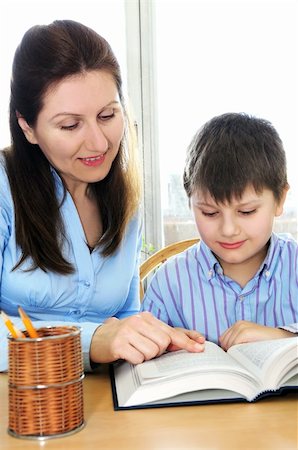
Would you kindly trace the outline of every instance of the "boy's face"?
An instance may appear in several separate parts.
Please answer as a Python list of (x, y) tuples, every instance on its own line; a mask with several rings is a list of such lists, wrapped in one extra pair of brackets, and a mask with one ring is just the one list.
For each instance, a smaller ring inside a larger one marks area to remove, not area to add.
[(286, 189), (280, 203), (277, 203), (271, 190), (265, 189), (259, 194), (256, 193), (253, 187), (247, 187), (244, 192), (240, 200), (234, 199), (228, 204), (217, 204), (209, 194), (204, 196), (199, 192), (194, 193), (191, 198), (191, 205), (193, 210), (197, 228), (201, 238), (208, 246), (217, 257), (225, 273), (231, 274), (236, 269), (235, 265), (243, 267), (244, 272), (247, 268), (250, 272), (257, 270), (264, 259), (267, 249), (267, 244), (272, 232), (274, 217), (281, 215), (286, 194)]

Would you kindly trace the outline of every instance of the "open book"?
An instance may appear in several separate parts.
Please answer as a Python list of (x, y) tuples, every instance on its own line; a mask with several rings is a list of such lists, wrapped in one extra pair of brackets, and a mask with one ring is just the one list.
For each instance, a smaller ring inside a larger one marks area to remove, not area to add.
[(226, 352), (212, 342), (206, 342), (204, 353), (189, 353), (183, 350), (166, 353), (157, 358), (134, 366), (124, 361), (120, 361), (111, 365), (111, 375), (114, 405), (114, 409), (123, 409), (204, 403), (241, 400), (252, 401), (274, 392), (280, 392), (286, 389), (298, 389), (298, 337), (263, 341), (235, 345)]

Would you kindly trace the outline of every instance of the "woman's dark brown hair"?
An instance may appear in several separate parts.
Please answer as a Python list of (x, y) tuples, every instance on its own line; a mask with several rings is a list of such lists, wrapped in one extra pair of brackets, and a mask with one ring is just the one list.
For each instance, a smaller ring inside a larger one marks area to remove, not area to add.
[(11, 147), (5, 150), (5, 161), (15, 207), (15, 222), (17, 243), (22, 248), (22, 257), (16, 267), (20, 266), (26, 258), (31, 257), (33, 261), (32, 269), (38, 267), (46, 271), (53, 271), (63, 274), (71, 273), (73, 269), (62, 253), (62, 241), (65, 237), (59, 202), (55, 193), (55, 186), (50, 165), (39, 147), (28, 142), (17, 121), (17, 114), (21, 115), (30, 126), (34, 128), (48, 89), (67, 77), (89, 71), (103, 70), (111, 74), (116, 84), (126, 119), (126, 131), (121, 143), (119, 151), (106, 178), (99, 182), (90, 184), (89, 189), (97, 200), (103, 226), (103, 235), (98, 237), (97, 246), (104, 256), (112, 255), (120, 245), (129, 221), (136, 212), (140, 201), (140, 193), (139, 172), (136, 160), (135, 143), (133, 139), (133, 129), (124, 103), (120, 70), (119, 65), (110, 46), (105, 39), (89, 28), (79, 23), (68, 20), (58, 20), (48, 25), (31, 27), (25, 34), (15, 54), (13, 65), (11, 85), (10, 112)]

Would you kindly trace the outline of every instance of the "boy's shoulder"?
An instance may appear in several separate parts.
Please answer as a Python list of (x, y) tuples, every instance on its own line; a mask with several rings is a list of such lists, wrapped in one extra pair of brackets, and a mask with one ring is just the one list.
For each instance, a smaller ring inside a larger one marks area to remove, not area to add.
[(284, 265), (286, 263), (287, 266), (293, 264), (290, 262), (298, 256), (298, 243), (291, 234), (287, 233), (272, 233), (271, 240), (266, 259), (265, 261), (269, 270), (273, 271), (275, 266), (280, 264)]
[(293, 248), (298, 247), (298, 243), (295, 239), (292, 234), (288, 233), (273, 233), (272, 236), (273, 243), (278, 246), (282, 248), (286, 246), (293, 247)]
[(201, 245), (201, 241), (197, 242), (186, 249), (168, 258), (164, 263), (160, 265), (158, 271), (163, 271), (168, 270), (166, 271), (176, 270), (177, 266), (181, 266), (194, 264), (200, 256)]

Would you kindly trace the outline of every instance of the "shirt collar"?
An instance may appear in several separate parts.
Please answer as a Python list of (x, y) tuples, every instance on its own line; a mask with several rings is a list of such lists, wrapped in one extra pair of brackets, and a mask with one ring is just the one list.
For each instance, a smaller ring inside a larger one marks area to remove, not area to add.
[(223, 273), (221, 266), (216, 258), (210, 249), (204, 242), (205, 241), (200, 240), (200, 246), (199, 261), (201, 265), (203, 272), (208, 280), (212, 279), (215, 275), (217, 273)]
[(279, 259), (279, 243), (278, 236), (274, 233), (272, 233), (269, 243), (267, 254), (258, 272), (258, 275), (260, 272), (263, 277), (264, 277), (266, 281), (270, 281), (275, 270), (276, 264), (278, 263)]

